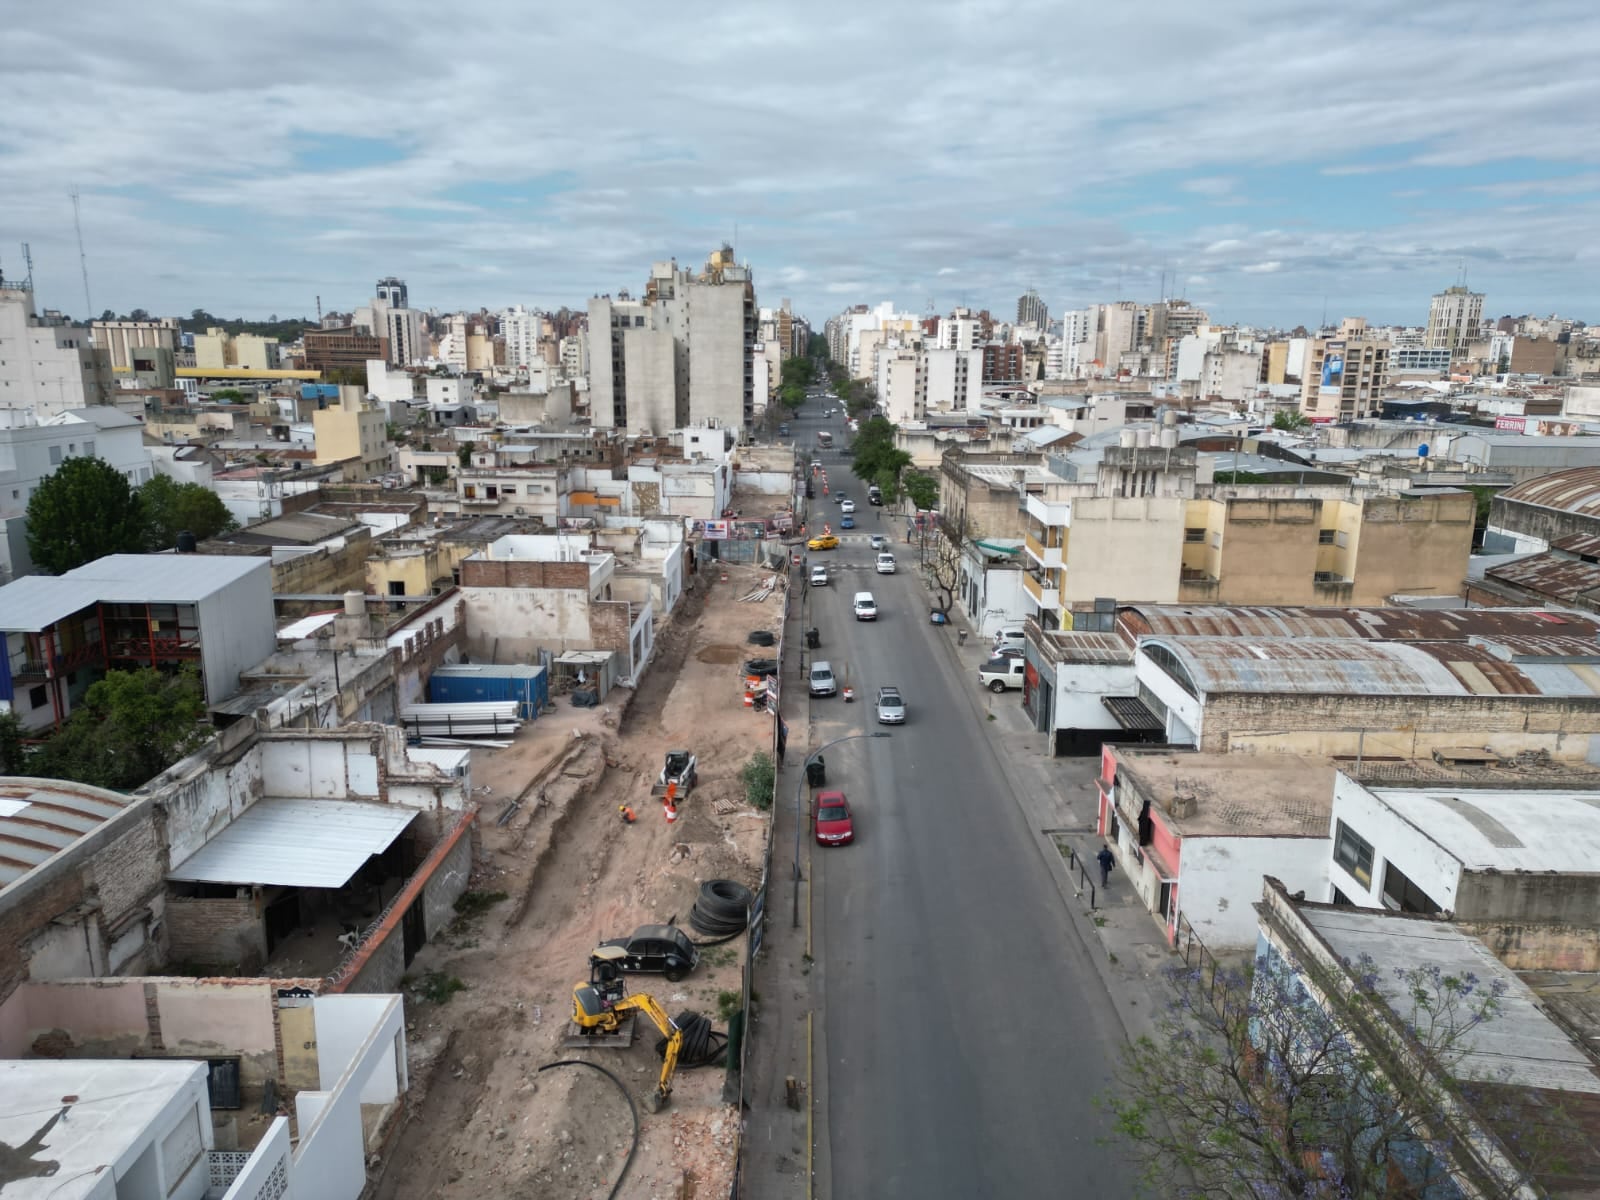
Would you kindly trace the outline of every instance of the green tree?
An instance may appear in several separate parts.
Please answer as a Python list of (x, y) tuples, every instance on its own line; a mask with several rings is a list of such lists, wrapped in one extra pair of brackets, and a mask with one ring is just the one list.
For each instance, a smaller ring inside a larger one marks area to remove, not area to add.
[(25, 775), (29, 773), (25, 763), (27, 756), (27, 749), (24, 743), (25, 732), (19, 718), (10, 709), (0, 712), (0, 775)]
[(41, 483), (26, 507), (26, 539), (34, 565), (46, 573), (59, 574), (109, 554), (143, 552), (147, 533), (138, 494), (119, 471), (97, 457), (72, 457)]
[(125, 791), (140, 786), (192, 751), (208, 737), (209, 727), (202, 723), (206, 710), (198, 675), (192, 670), (170, 676), (150, 667), (132, 671), (112, 671), (89, 688), (82, 703), (59, 732), (38, 750), (30, 767), (40, 775), (71, 780)]
[(153, 550), (165, 550), (175, 546), (179, 532), (189, 531), (202, 541), (237, 528), (237, 523), (219, 497), (212, 491), (199, 484), (178, 482), (166, 476), (157, 475), (141, 487), (137, 494), (146, 516), (149, 534), (148, 546)]
[(469, 466), (471, 461), (471, 456), (475, 449), (475, 442), (468, 441), (461, 444), (457, 450), (459, 465), (464, 468)]
[(939, 482), (934, 476), (918, 471), (911, 471), (903, 476), (902, 483), (906, 496), (918, 510), (933, 510), (938, 507), (939, 497)]
[(234, 388), (223, 388), (210, 392), (210, 398), (216, 403), (238, 403), (246, 401), (246, 394), (242, 390)]
[(1280, 410), (1274, 414), (1272, 425), (1274, 429), (1286, 431), (1299, 431), (1308, 428), (1311, 424), (1310, 420), (1300, 410)]
[[(1446, 974), (1437, 967), (1397, 966), (1381, 970), (1365, 955), (1349, 965), (1354, 983), (1317, 978), (1319, 999), (1283, 962), (1264, 958), (1245, 970), (1177, 968), (1167, 973), (1177, 995), (1150, 1033), (1121, 1046), (1116, 1092), (1101, 1102), (1112, 1114), (1114, 1134), (1156, 1194), (1270, 1200), (1292, 1197), (1360, 1200), (1460, 1193), (1444, 1186), (1446, 1164), (1471, 1141), (1457, 1120), (1463, 1101), (1491, 1124), (1529, 1176), (1560, 1165), (1578, 1127), (1543, 1095), (1504, 1080), (1454, 1077), (1467, 1054), (1495, 1041), (1494, 1019), (1503, 1009), (1506, 984)], [(1545, 1193), (1523, 1180), (1477, 1178), (1471, 1194), (1499, 1199)]]

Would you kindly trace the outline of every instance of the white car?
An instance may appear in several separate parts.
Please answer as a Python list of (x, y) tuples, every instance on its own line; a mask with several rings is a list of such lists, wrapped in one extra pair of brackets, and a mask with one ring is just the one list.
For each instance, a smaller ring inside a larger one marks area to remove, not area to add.
[(811, 666), (809, 674), (809, 694), (814, 697), (819, 696), (831, 696), (837, 693), (837, 683), (829, 663), (825, 661), (815, 661)]
[(855, 502), (850, 499), (846, 498), (841, 501), (841, 513), (848, 514), (853, 514), (856, 510)]
[(859, 592), (854, 595), (853, 602), (853, 610), (855, 618), (859, 621), (875, 621), (878, 614), (877, 606), (874, 598), (870, 592)]
[(810, 586), (817, 587), (829, 586), (829, 573), (827, 567), (820, 565), (811, 569), (810, 578)]
[(896, 560), (893, 554), (884, 552), (877, 555), (875, 567), (877, 574), (896, 574)]

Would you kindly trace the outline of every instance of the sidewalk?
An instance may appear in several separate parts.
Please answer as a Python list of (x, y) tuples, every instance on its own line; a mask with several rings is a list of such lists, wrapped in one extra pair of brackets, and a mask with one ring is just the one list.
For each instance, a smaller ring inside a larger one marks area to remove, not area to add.
[[(1094, 956), (1102, 978), (1130, 1038), (1151, 1032), (1154, 1019), (1169, 998), (1162, 972), (1181, 961), (1167, 943), (1161, 926), (1140, 900), (1119, 866), (1112, 870), (1108, 887), (1100, 888), (1094, 857), (1103, 843), (1096, 835), (1098, 757), (1070, 758), (1050, 756), (1051, 733), (1035, 731), (1016, 690), (997, 694), (978, 690), (977, 670), (990, 656), (991, 642), (978, 636), (961, 616), (953, 614), (947, 633), (947, 650), (959, 664), (963, 677), (972, 680), (974, 704), (986, 721), (1000, 761), (1073, 921), (1088, 945), (1104, 952)], [(1066, 855), (1068, 846), (1084, 863), (1084, 875), (1094, 888), (1093, 909), (1089, 889), (1081, 887), (1077, 870), (1069, 870)], [(960, 645), (960, 630), (968, 630), (965, 645)]]

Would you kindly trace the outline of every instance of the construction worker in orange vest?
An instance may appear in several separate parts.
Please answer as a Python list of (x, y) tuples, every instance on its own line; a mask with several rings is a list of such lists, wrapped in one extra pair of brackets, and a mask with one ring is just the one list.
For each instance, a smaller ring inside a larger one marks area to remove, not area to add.
[(633, 809), (628, 804), (623, 804), (619, 806), (619, 813), (624, 824), (630, 825), (634, 823), (636, 819), (636, 815)]

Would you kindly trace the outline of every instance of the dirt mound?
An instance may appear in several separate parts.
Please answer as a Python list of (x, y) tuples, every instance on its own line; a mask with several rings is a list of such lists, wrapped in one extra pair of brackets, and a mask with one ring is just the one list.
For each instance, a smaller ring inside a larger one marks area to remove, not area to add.
[[(745, 655), (745, 648), (736, 645), (722, 644), (714, 644), (701, 649), (694, 656), (697, 661), (708, 664), (723, 665), (739, 662)], [(751, 648), (753, 653), (761, 648)]]

